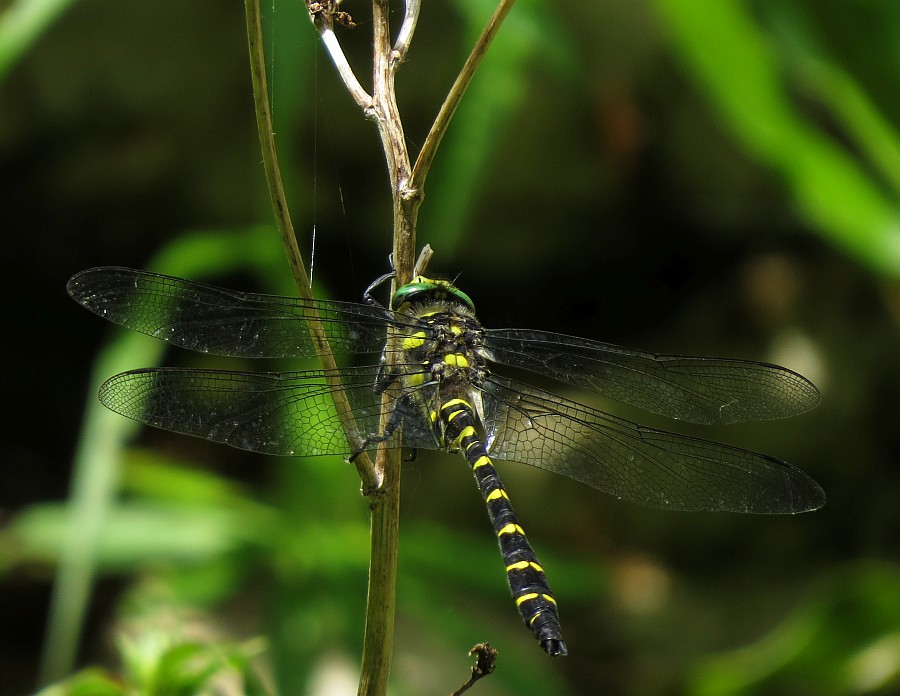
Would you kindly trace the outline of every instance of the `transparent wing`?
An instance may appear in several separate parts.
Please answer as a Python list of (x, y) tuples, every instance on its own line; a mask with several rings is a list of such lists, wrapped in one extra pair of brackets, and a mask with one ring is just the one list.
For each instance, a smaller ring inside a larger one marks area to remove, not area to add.
[[(332, 371), (274, 372), (246, 372), (161, 368), (130, 371), (114, 376), (102, 385), (99, 394), (101, 402), (116, 413), (158, 428), (226, 444), (236, 448), (274, 455), (312, 456), (330, 454), (348, 455), (354, 453), (336, 412), (331, 394), (339, 388), (347, 395), (355, 425), (350, 440), (360, 442), (380, 432), (381, 402), (373, 390), (379, 367), (369, 366)], [(400, 400), (403, 446), (435, 449), (439, 447), (428, 421), (406, 411), (406, 401)], [(342, 386), (334, 387), (333, 377), (339, 377)]]
[(517, 329), (487, 329), (485, 333), (485, 346), (493, 361), (534, 372), (660, 415), (702, 424), (722, 424), (782, 418), (806, 412), (819, 404), (819, 392), (811, 382), (793, 371), (769, 363), (726, 359), (654, 354), (555, 333)]
[(563, 475), (614, 496), (651, 507), (675, 510), (728, 511), (750, 513), (796, 513), (817, 509), (825, 503), (825, 495), (817, 483), (804, 472), (779, 459), (729, 446), (645, 427), (531, 387), (492, 375), (483, 387), (486, 439), (490, 455), (496, 458), (514, 460)]
[(379, 307), (360, 304), (293, 298), (233, 291), (182, 279), (127, 268), (103, 267), (82, 271), (71, 278), (67, 287), (69, 294), (87, 309), (115, 323), (191, 350), (227, 356), (258, 358), (311, 357), (320, 353), (310, 336), (307, 321), (316, 317), (321, 320), (332, 350), (343, 353), (380, 353), (384, 345), (386, 322), (395, 315)]
[[(721, 444), (647, 428), (515, 382), (492, 376), (483, 387), (486, 440), (492, 457), (510, 459), (562, 474), (615, 496), (650, 506), (669, 509), (777, 513), (801, 512), (821, 507), (825, 497), (818, 485), (803, 472), (778, 459)], [(355, 426), (350, 438), (358, 442), (380, 432), (380, 404), (372, 388), (380, 368), (372, 366), (330, 372), (322, 370), (280, 373), (241, 372), (160, 368), (122, 373), (105, 382), (100, 391), (101, 402), (120, 415), (160, 428), (266, 454), (305, 456), (352, 453), (330, 396), (337, 387), (347, 394)], [(404, 447), (442, 449), (415, 399), (402, 398), (388, 408), (398, 409)], [(343, 386), (334, 387), (334, 376), (339, 376)]]

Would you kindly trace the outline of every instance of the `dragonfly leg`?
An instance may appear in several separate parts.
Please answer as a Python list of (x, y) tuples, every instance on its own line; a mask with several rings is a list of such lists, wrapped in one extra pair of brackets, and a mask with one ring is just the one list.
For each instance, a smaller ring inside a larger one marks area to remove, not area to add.
[(373, 291), (388, 280), (394, 278), (397, 273), (393, 270), (381, 276), (372, 282), (366, 289), (363, 294), (363, 298), (366, 304), (383, 307), (372, 295)]
[(366, 436), (359, 449), (348, 458), (348, 462), (352, 462), (363, 452), (373, 446), (391, 439), (402, 421), (403, 414), (398, 403), (392, 410), (385, 428), (381, 434), (377, 434), (373, 433)]

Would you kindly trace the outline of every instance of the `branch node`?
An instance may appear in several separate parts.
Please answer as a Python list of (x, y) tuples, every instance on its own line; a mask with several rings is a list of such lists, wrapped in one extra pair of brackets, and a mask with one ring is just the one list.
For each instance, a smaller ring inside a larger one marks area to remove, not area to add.
[(421, 188), (413, 187), (409, 186), (409, 179), (400, 182), (398, 190), (401, 199), (406, 202), (421, 201), (423, 197), (423, 194)]
[(472, 672), (469, 678), (460, 688), (453, 692), (452, 696), (457, 696), (467, 690), (482, 678), (494, 672), (496, 668), (496, 660), (499, 652), (487, 642), (476, 644), (469, 652), (469, 656), (474, 655), (476, 659), (476, 663), (472, 668)]
[(339, 0), (325, 0), (320, 2), (311, 0), (307, 0), (306, 4), (308, 12), (312, 21), (320, 29), (324, 26), (331, 29), (335, 21), (339, 24), (348, 28), (354, 28), (356, 25), (349, 13), (338, 9)]

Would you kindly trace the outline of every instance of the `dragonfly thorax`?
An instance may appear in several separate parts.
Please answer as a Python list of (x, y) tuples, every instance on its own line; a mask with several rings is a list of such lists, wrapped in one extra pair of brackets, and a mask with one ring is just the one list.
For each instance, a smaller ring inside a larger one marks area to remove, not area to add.
[(464, 401), (472, 411), (472, 423), (482, 428), (483, 408), (480, 391), (489, 375), (483, 340), (484, 331), (468, 298), (458, 296), (450, 283), (418, 278), (395, 294), (394, 303), (402, 296), (398, 312), (412, 319), (398, 338), (399, 353), (391, 371), (412, 403), (416, 403), (430, 418), (438, 440), (448, 451), (455, 451), (453, 442), (443, 440), (444, 425), (437, 413), (447, 401)]
[(458, 380), (481, 387), (488, 373), (483, 345), (483, 329), (472, 311), (466, 304), (447, 299), (430, 302), (420, 302), (406, 306), (409, 314), (420, 320), (418, 326), (400, 340), (402, 356), (399, 362), (413, 373), (423, 374), (427, 382), (441, 382), (448, 379)]

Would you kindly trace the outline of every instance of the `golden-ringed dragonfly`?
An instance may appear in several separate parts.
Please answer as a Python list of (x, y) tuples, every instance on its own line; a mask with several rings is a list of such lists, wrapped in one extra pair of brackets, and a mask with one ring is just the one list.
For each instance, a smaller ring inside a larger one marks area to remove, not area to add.
[[(100, 401), (115, 412), (156, 427), (266, 454), (292, 456), (338, 454), (355, 457), (336, 413), (331, 394), (338, 388), (348, 397), (363, 451), (382, 441), (391, 446), (460, 452), (471, 467), (497, 537), (510, 588), (520, 615), (548, 655), (566, 655), (555, 599), (492, 461), (512, 460), (566, 476), (614, 496), (654, 508), (772, 514), (799, 513), (820, 508), (826, 499), (821, 488), (808, 474), (777, 458), (718, 443), (643, 426), (494, 372), (494, 365), (522, 369), (668, 417), (707, 425), (784, 418), (815, 408), (820, 396), (813, 383), (789, 369), (763, 362), (656, 354), (544, 331), (484, 328), (476, 317), (472, 299), (450, 282), (419, 276), (395, 292), (387, 309), (372, 300), (369, 287), (366, 304), (304, 299), (240, 292), (128, 268), (106, 267), (81, 271), (68, 282), (68, 292), (79, 304), (113, 322), (190, 350), (242, 358), (314, 357), (317, 353), (306, 322), (317, 316), (335, 353), (380, 355), (368, 366), (292, 372), (252, 372), (162, 368), (135, 370), (116, 375), (100, 386)], [(393, 394), (384, 431), (380, 430), (382, 394)]]

